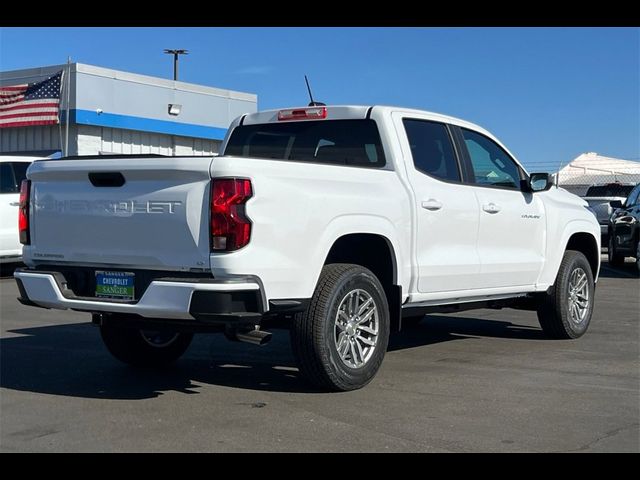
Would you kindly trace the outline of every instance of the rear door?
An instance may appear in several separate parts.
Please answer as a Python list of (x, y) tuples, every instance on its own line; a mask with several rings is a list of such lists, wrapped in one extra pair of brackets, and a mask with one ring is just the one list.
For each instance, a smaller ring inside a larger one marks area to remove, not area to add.
[(396, 112), (394, 120), (397, 129), (405, 135), (400, 135), (402, 147), (407, 153), (405, 163), (409, 179), (415, 195), (416, 209), (416, 255), (419, 274), (418, 291), (424, 293), (463, 290), (480, 288), (480, 264), (476, 246), (479, 221), (478, 204), (472, 187), (464, 185), (449, 126), (443, 123), (422, 119), (419, 115), (408, 117)]
[(469, 174), (468, 180), (476, 196), (480, 210), (478, 237), (478, 250), (481, 266), (480, 276), (483, 287), (488, 288), (530, 286), (535, 284), (544, 263), (546, 222), (544, 205), (539, 196), (521, 191), (521, 180), (526, 175), (512, 157), (497, 143), (490, 138), (478, 132), (460, 127), (457, 131), (462, 149), (466, 150), (466, 158)]

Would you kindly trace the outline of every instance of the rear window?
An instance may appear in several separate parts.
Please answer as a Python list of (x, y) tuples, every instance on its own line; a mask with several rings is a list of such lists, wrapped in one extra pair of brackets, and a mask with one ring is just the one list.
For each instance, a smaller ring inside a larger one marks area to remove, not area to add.
[(592, 186), (587, 190), (586, 197), (621, 197), (626, 198), (630, 194), (634, 187), (633, 185), (629, 185), (609, 184), (610, 185), (596, 186)]
[(305, 162), (310, 162), (376, 168), (384, 167), (386, 163), (378, 129), (374, 120), (330, 120), (275, 123), (239, 126), (235, 128), (230, 138), (224, 153), (225, 155)]

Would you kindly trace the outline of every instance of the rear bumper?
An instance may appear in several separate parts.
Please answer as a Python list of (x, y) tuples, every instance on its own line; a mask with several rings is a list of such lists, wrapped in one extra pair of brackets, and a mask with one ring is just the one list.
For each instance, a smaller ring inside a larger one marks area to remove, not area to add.
[(18, 269), (14, 274), (21, 295), (18, 300), (23, 304), (54, 309), (69, 309), (97, 313), (127, 314), (150, 319), (169, 319), (198, 321), (223, 324), (236, 323), (251, 323), (260, 320), (264, 312), (261, 289), (258, 281), (249, 277), (230, 280), (207, 279), (158, 279), (151, 282), (140, 299), (136, 301), (124, 301), (76, 296), (67, 286), (66, 280), (61, 273), (22, 269)]

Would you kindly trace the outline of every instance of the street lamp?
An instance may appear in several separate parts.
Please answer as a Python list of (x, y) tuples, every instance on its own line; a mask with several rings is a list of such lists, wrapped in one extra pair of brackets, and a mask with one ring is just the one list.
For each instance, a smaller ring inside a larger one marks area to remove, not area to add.
[(188, 54), (188, 51), (184, 49), (164, 49), (164, 53), (167, 54), (173, 54), (174, 56), (174, 81), (177, 81), (178, 77), (178, 59), (179, 55), (183, 55)]

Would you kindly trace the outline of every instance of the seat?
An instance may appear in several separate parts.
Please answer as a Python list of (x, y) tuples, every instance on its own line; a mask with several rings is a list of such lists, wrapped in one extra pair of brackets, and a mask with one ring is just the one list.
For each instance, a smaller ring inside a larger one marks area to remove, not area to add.
[(421, 170), (429, 174), (442, 178), (446, 178), (446, 165), (444, 159), (444, 155), (438, 143), (430, 139), (426, 139), (412, 147), (413, 155), (418, 157), (417, 158), (416, 166)]

